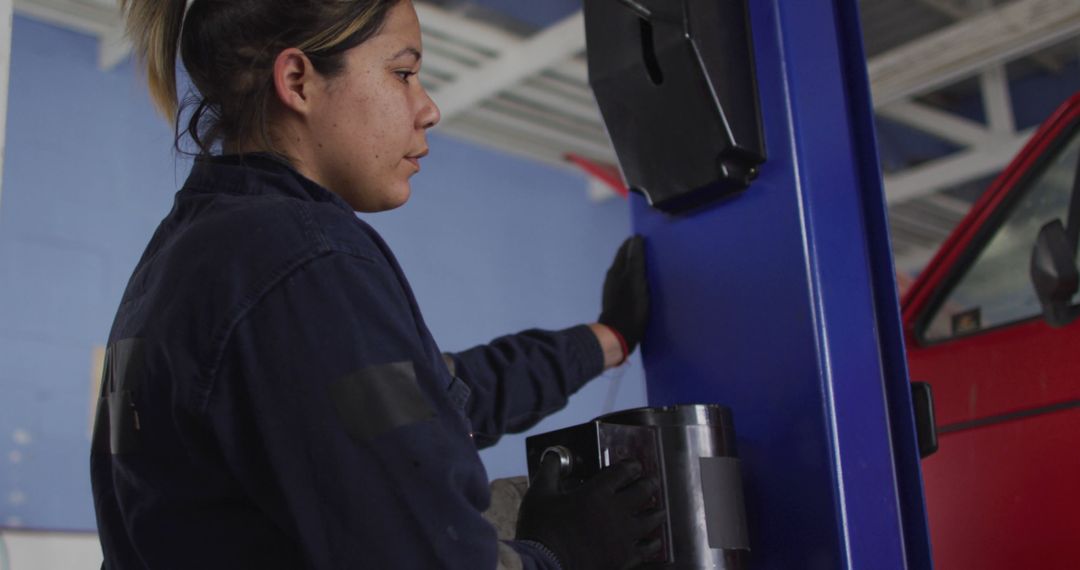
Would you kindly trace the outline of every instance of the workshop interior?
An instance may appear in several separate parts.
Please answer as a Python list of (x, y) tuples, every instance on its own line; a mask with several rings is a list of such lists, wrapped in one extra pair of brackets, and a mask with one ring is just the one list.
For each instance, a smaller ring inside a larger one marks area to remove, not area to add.
[[(573, 396), (565, 409), (479, 453), (490, 480), (535, 475), (546, 456), (555, 456), (567, 484), (583, 485), (603, 469), (630, 458), (661, 483), (659, 548), (641, 568), (695, 570), (1071, 569), (1080, 567), (1080, 350), (1080, 247), (1080, 4), (1074, 0), (413, 0), (424, 35), (421, 80), (442, 112), (407, 206), (363, 217), (394, 249), (434, 337), (445, 351), (462, 350), (512, 330), (564, 328), (596, 314), (606, 266), (624, 238), (643, 235), (650, 297), (649, 324), (639, 351)], [(8, 0), (0, 10), (0, 261), (0, 570), (89, 570), (103, 567), (89, 478), (89, 453), (110, 325), (132, 269), (193, 163), (171, 147), (176, 134), (155, 112), (115, 0)]]

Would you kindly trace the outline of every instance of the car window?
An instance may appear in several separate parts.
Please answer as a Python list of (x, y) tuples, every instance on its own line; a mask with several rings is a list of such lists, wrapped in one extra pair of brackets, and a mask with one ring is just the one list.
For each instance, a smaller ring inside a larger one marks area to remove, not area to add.
[[(1030, 257), (1040, 228), (1048, 222), (1058, 218), (1065, 224), (1080, 151), (1080, 131), (1074, 131), (1071, 139), (1057, 154), (1037, 177), (1029, 182), (1022, 197), (1012, 204), (1012, 209), (970, 266), (934, 312), (922, 334), (924, 340), (930, 342), (939, 341), (1038, 316), (1043, 313), (1029, 275)], [(1080, 294), (1072, 302), (1080, 301)]]

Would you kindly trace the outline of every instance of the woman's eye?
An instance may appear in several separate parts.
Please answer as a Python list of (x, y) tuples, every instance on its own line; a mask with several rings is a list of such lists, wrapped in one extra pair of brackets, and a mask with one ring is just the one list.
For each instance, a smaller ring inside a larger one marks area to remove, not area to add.
[(417, 74), (411, 71), (401, 70), (403, 71), (397, 71), (395, 72), (399, 77), (402, 81), (407, 83), (409, 78)]

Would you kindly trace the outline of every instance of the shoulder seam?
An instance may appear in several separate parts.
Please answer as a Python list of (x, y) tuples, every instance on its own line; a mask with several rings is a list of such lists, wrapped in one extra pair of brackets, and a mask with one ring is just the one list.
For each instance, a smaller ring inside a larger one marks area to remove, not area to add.
[(320, 241), (320, 247), (313, 251), (306, 252), (283, 265), (281, 269), (270, 276), (249, 295), (237, 304), (219, 328), (215, 331), (211, 345), (213, 351), (204, 365), (200, 367), (200, 375), (206, 381), (196, 385), (196, 412), (205, 413), (216, 384), (217, 376), (225, 351), (235, 329), (258, 304), (264, 298), (289, 276), (299, 271), (316, 260), (338, 254), (356, 258), (375, 264), (375, 259), (354, 252), (337, 250), (328, 246), (324, 241)]

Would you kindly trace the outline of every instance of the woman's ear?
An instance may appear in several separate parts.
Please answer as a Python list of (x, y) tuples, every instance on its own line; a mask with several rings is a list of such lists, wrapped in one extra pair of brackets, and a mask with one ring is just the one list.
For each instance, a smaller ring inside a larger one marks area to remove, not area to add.
[(315, 89), (318, 76), (311, 61), (304, 52), (296, 48), (288, 48), (279, 53), (274, 62), (273, 75), (275, 92), (279, 103), (288, 109), (304, 115), (309, 112), (312, 101), (311, 97)]

